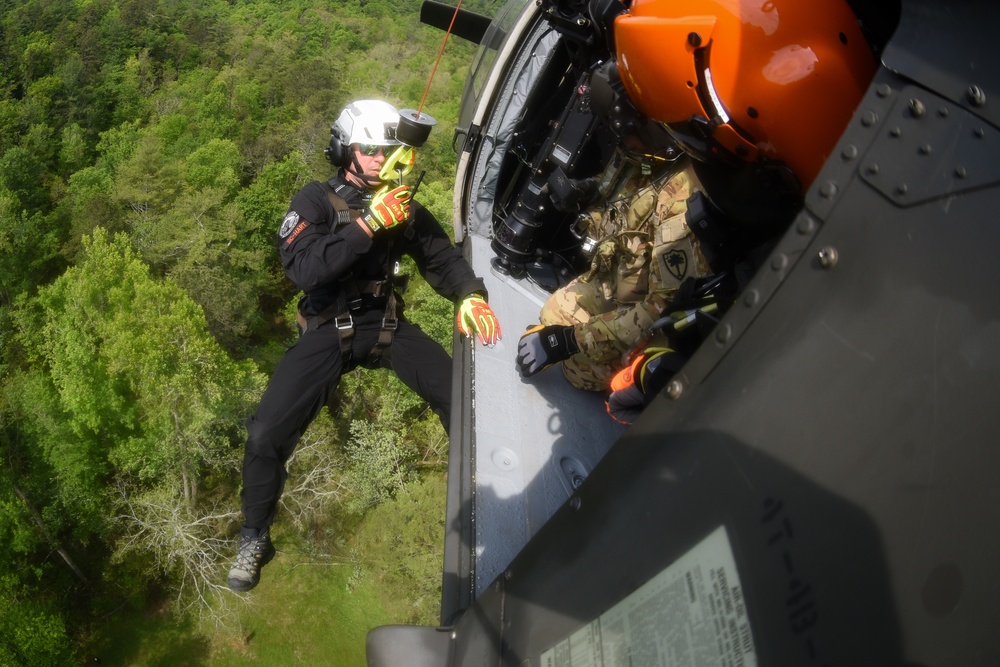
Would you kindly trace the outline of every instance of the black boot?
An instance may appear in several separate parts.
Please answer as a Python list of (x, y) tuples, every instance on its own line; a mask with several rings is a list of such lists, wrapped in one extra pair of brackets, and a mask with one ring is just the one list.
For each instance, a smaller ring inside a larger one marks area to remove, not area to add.
[(240, 532), (240, 540), (236, 559), (228, 575), (228, 585), (231, 590), (238, 592), (245, 592), (254, 588), (259, 582), (261, 568), (271, 560), (275, 554), (275, 549), (271, 542), (268, 528), (260, 530), (243, 527)]

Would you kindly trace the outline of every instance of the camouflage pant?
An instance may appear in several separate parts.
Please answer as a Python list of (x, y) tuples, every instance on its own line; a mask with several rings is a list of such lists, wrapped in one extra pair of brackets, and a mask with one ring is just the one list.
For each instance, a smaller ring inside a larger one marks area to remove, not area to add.
[(593, 391), (608, 390), (612, 377), (625, 366), (624, 357), (642, 337), (663, 307), (665, 301), (655, 298), (645, 303), (620, 305), (606, 297), (604, 288), (599, 281), (585, 282), (577, 278), (553, 294), (541, 309), (540, 320), (543, 325), (551, 325), (576, 326), (576, 339), (581, 351), (563, 362), (563, 372), (570, 384), (581, 389)]

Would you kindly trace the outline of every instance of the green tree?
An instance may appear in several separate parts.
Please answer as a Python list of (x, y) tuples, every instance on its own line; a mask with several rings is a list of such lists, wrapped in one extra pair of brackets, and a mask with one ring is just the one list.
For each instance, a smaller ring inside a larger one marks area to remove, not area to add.
[(233, 242), (243, 234), (243, 221), (237, 206), (226, 202), (226, 192), (219, 188), (207, 187), (199, 190), (187, 190), (174, 204), (170, 211), (161, 217), (148, 238), (143, 250), (150, 260), (166, 267), (171, 278), (179, 285), (203, 308), (211, 330), (218, 340), (228, 347), (234, 347), (242, 337), (249, 335), (259, 314), (257, 306), (260, 289), (268, 277), (262, 251), (242, 248)]
[(58, 218), (68, 225), (67, 238), (62, 253), (70, 260), (76, 260), (82, 251), (82, 238), (91, 235), (97, 227), (105, 227), (110, 233), (123, 232), (126, 228), (126, 214), (127, 208), (113, 197), (113, 173), (108, 168), (97, 166), (89, 166), (75, 172), (71, 175), (65, 195), (60, 204), (57, 214)]
[(24, 98), (24, 120), (33, 125), (47, 125), (53, 121), (56, 114), (60, 100), (64, 92), (64, 83), (60, 77), (53, 75), (46, 75), (31, 82), (26, 88), (26, 94)]
[(423, 476), (406, 487), (406, 492), (371, 510), (366, 516), (353, 545), (360, 556), (361, 571), (376, 581), (386, 606), (401, 623), (433, 625), (440, 621), (440, 580), (441, 574), (440, 547), (444, 533), (446, 482), (444, 473), (436, 473)]
[(122, 163), (131, 158), (138, 148), (140, 136), (140, 123), (138, 119), (124, 121), (112, 128), (101, 133), (97, 148), (100, 155), (99, 163), (105, 168), (114, 172)]
[(155, 281), (121, 235), (110, 241), (101, 229), (85, 245), (85, 260), (43, 290), (19, 315), (22, 344), (41, 362), (36, 371), (24, 374), (17, 394), (10, 399), (35, 426), (35, 436), (56, 473), (62, 502), (93, 532), (101, 528), (109, 500), (105, 490), (109, 474), (123, 475), (139, 484), (175, 485), (187, 503), (195, 503), (203, 474), (232, 465), (232, 446), (242, 436), (242, 419), (258, 396), (263, 379), (250, 364), (232, 362), (208, 333), (201, 309), (170, 281)]
[(83, 128), (78, 123), (72, 123), (63, 127), (59, 152), (59, 161), (62, 172), (68, 175), (87, 166), (90, 160), (89, 147), (86, 142)]
[(185, 169), (187, 184), (194, 188), (220, 188), (228, 199), (235, 195), (240, 185), (239, 178), (241, 157), (237, 145), (228, 139), (213, 138), (187, 156), (185, 162)]
[[(71, 648), (63, 616), (59, 609), (59, 586), (67, 582), (79, 584), (88, 581), (72, 557), (51, 530), (43, 511), (34, 503), (48, 500), (47, 489), (51, 471), (37, 460), (37, 456), (12, 420), (6, 401), (0, 395), (0, 604), (4, 610), (0, 617), (0, 665), (68, 665)], [(57, 552), (69, 568), (58, 570), (57, 559), (51, 558)]]
[(59, 259), (59, 248), (65, 236), (65, 231), (57, 222), (52, 214), (30, 213), (19, 207), (19, 200), (0, 188), (0, 304), (11, 304), (19, 294), (29, 292), (36, 285), (49, 279), (62, 265)]
[(24, 40), (23, 49), (20, 61), (22, 72), (22, 80), (25, 87), (48, 74), (52, 67), (52, 46), (51, 37), (44, 32), (36, 31), (27, 36)]
[(19, 213), (23, 211), (29, 214), (39, 212), (46, 208), (50, 203), (45, 183), (45, 165), (34, 152), (22, 147), (13, 147), (4, 153), (0, 160), (0, 191), (5, 191), (13, 197), (10, 207)]
[[(0, 154), (4, 154), (11, 148), (16, 145), (21, 133), (20, 130), (20, 117), (21, 105), (20, 100), (6, 98), (0, 100)], [(0, 76), (2, 76), (2, 71), (0, 71)]]
[(405, 488), (407, 483), (414, 478), (412, 460), (417, 454), (411, 443), (402, 438), (397, 423), (393, 419), (381, 425), (364, 420), (351, 421), (350, 438), (345, 446), (348, 464), (348, 479), (352, 492), (348, 504), (353, 510), (362, 512), (389, 499), (397, 492)]
[(67, 635), (64, 619), (49, 605), (32, 595), (32, 591), (11, 573), (2, 573), (0, 577), (0, 605), (5, 610), (0, 616), (0, 667), (52, 667), (71, 664), (72, 646)]
[(235, 200), (241, 211), (245, 225), (244, 234), (235, 240), (235, 244), (247, 249), (266, 250), (276, 263), (277, 255), (274, 251), (274, 240), (278, 226), (288, 207), (290, 199), (297, 189), (310, 179), (304, 163), (303, 156), (297, 153), (292, 153), (282, 160), (267, 164), (252, 183), (241, 189)]
[(156, 257), (156, 237), (164, 232), (159, 229), (160, 217), (169, 211), (183, 189), (183, 163), (167, 157), (164, 140), (155, 132), (141, 132), (132, 154), (116, 167), (113, 191), (114, 198), (128, 209), (126, 219), (130, 226), (134, 244), (145, 253), (148, 248), (153, 248), (152, 255)]
[(98, 86), (98, 103), (102, 102), (110, 107), (110, 122), (114, 127), (123, 123), (135, 122), (143, 118), (146, 113), (147, 100), (156, 90), (154, 66), (150, 59), (148, 50), (143, 50), (136, 55), (130, 56), (124, 64), (107, 64), (102, 68)]

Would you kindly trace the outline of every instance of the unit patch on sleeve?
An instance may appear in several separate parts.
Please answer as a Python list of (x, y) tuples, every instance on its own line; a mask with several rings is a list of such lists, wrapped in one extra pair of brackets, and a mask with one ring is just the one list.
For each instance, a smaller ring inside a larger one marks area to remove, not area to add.
[(288, 237), (296, 227), (300, 219), (300, 217), (296, 211), (290, 210), (283, 219), (279, 233), (279, 236), (284, 239)]
[(305, 229), (309, 228), (310, 222), (301, 219), (297, 212), (293, 211), (289, 211), (283, 220), (279, 234), (284, 241), (284, 248), (290, 248)]

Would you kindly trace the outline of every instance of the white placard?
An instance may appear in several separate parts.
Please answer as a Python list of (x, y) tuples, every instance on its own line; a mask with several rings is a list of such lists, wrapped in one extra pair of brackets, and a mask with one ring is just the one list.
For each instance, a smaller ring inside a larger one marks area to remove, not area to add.
[(700, 543), (599, 617), (541, 655), (541, 667), (756, 667), (757, 660), (732, 549), (724, 526), (720, 526)]

